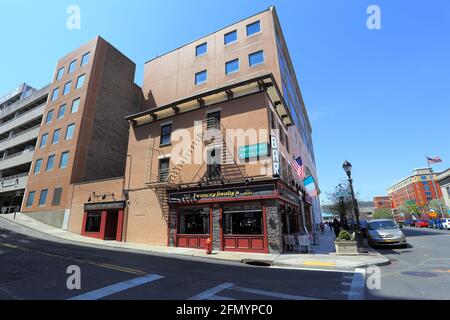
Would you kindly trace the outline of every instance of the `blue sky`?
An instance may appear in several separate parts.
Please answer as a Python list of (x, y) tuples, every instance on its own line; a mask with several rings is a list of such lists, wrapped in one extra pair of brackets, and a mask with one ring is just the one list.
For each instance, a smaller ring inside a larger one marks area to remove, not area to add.
[[(333, 189), (345, 177), (341, 165), (346, 158), (354, 165), (355, 187), (364, 201), (384, 194), (387, 187), (409, 174), (412, 169), (425, 166), (424, 154), (441, 156), (445, 163), (435, 166), (436, 171), (448, 168), (450, 160), (450, 1), (444, 0), (413, 1), (389, 0), (270, 0), (225, 1), (203, 0), (128, 1), (0, 0), (0, 96), (24, 81), (39, 88), (50, 82), (57, 59), (99, 34), (137, 63), (136, 83), (141, 84), (144, 62), (179, 46), (267, 8), (271, 4), (275, 5), (280, 19), (311, 121), (321, 190), (325, 192)], [(366, 9), (373, 3), (381, 8), (382, 30), (368, 30), (366, 26)], [(81, 8), (81, 30), (66, 29), (67, 8), (71, 3)]]

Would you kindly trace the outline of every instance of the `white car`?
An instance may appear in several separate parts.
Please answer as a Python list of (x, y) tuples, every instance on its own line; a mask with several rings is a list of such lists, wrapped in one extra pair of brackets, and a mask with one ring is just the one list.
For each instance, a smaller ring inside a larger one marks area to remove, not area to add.
[(445, 219), (441, 219), (442, 223), (443, 229), (448, 230), (450, 230), (450, 218), (443, 218)]

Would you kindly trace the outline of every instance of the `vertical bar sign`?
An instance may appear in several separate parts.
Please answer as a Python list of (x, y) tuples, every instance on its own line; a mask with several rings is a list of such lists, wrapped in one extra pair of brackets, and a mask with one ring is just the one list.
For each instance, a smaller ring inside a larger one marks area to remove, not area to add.
[(279, 177), (280, 175), (280, 164), (278, 146), (278, 141), (276, 136), (271, 136), (271, 149), (272, 159), (273, 173), (273, 177)]

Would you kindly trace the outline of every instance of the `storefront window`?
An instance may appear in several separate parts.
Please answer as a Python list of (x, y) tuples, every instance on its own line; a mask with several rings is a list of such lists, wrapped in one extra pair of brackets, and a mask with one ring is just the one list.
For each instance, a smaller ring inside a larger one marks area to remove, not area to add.
[(253, 235), (257, 234), (259, 235), (263, 234), (263, 226), (262, 221), (263, 217), (262, 210), (262, 206), (259, 204), (255, 204), (251, 205), (242, 205), (226, 206), (223, 208), (224, 234), (243, 235)]
[(88, 232), (100, 232), (101, 220), (101, 212), (88, 212), (87, 214), (86, 227), (85, 231)]
[(210, 207), (196, 207), (194, 208), (184, 208), (180, 209), (179, 214), (179, 228), (178, 232), (181, 234), (209, 234), (210, 216)]

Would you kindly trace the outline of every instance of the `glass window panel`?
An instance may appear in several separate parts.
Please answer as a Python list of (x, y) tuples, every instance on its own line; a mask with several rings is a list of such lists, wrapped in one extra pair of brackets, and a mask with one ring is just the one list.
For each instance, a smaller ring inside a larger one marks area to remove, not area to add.
[(230, 32), (224, 35), (224, 44), (227, 45), (237, 41), (237, 30)]
[(235, 60), (230, 61), (226, 63), (225, 69), (225, 73), (228, 74), (236, 72), (239, 70), (239, 59), (235, 59)]
[(265, 63), (264, 62), (264, 54), (262, 50), (257, 52), (256, 52), (249, 55), (249, 65), (250, 67)]
[(196, 48), (196, 56), (201, 56), (207, 53), (207, 43), (205, 43), (198, 45)]
[(198, 85), (206, 82), (207, 80), (207, 71), (205, 70), (206, 71), (202, 71), (195, 74), (195, 84)]
[(28, 208), (32, 206), (34, 202), (35, 195), (35, 191), (30, 191), (32, 192), (29, 192), (27, 200), (26, 207), (28, 207)]
[(80, 98), (75, 99), (72, 103), (71, 112), (72, 113), (76, 113), (78, 111), (80, 103)]
[(257, 21), (251, 24), (247, 25), (247, 36), (248, 36), (252, 35), (261, 31), (260, 25), (260, 21)]
[(44, 190), (42, 190), (40, 194), (39, 202), (39, 206), (45, 206), (45, 205), (47, 198), (48, 190), (46, 189)]

